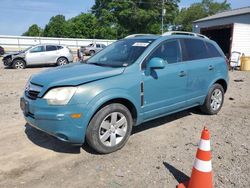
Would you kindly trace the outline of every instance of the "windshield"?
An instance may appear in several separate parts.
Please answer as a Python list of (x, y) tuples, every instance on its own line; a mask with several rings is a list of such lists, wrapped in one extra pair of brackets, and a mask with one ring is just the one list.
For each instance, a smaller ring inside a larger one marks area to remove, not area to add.
[(125, 67), (130, 65), (134, 63), (138, 58), (153, 41), (153, 39), (138, 39), (134, 38), (132, 39), (126, 39), (120, 40), (108, 46), (98, 53), (89, 59), (86, 63), (98, 65), (102, 66), (119, 67)]
[(29, 49), (33, 47), (34, 46), (31, 46), (27, 48), (21, 51), (25, 52), (29, 50)]

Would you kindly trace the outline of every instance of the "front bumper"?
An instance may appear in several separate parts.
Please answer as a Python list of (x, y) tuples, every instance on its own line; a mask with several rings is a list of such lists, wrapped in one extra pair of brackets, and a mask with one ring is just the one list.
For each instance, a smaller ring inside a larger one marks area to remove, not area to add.
[[(84, 117), (86, 112), (81, 104), (74, 105), (56, 106), (52, 106), (48, 105), (46, 100), (39, 98), (35, 100), (30, 99), (25, 96), (23, 96), (24, 101), (27, 103), (26, 110), (24, 113), (25, 120), (32, 126), (57, 138), (64, 141), (76, 144), (80, 144), (84, 143), (85, 137), (85, 131), (88, 123)], [(71, 118), (71, 113), (80, 113), (82, 114), (80, 118), (76, 119)]]

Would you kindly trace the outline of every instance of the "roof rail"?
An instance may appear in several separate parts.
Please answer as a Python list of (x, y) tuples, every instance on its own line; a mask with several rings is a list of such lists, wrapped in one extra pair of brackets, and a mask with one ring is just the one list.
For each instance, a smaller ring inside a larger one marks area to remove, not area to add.
[(189, 32), (179, 31), (168, 31), (170, 32), (166, 32), (162, 34), (162, 36), (175, 35), (187, 35), (192, 36), (199, 37), (207, 39), (209, 38), (204, 35), (196, 33)]
[(148, 35), (153, 35), (151, 34), (131, 34), (133, 35), (129, 35), (124, 38), (130, 38), (143, 36)]

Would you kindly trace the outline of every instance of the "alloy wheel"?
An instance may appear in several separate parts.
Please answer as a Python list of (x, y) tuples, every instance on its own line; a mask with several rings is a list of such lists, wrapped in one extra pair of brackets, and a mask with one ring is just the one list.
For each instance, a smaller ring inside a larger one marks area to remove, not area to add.
[(211, 108), (215, 111), (219, 109), (222, 103), (222, 98), (223, 98), (221, 90), (217, 89), (215, 89), (212, 94), (210, 104)]
[(128, 129), (127, 120), (126, 118), (122, 113), (118, 112), (112, 112), (105, 117), (102, 122), (99, 129), (99, 138), (102, 144), (103, 144), (106, 146), (112, 147), (118, 144), (122, 141), (126, 134)]
[(15, 64), (15, 68), (18, 69), (23, 69), (24, 67), (24, 65), (22, 61), (16, 61)]

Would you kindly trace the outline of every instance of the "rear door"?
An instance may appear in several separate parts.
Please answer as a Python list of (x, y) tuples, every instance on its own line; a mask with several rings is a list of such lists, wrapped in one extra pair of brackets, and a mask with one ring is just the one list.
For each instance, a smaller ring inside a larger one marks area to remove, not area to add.
[(57, 60), (60, 55), (60, 53), (57, 49), (57, 46), (53, 45), (46, 45), (45, 59), (45, 63), (56, 63)]
[(27, 53), (25, 57), (26, 62), (28, 65), (35, 64), (41, 64), (45, 63), (44, 59), (45, 53), (45, 47), (42, 45), (38, 45), (40, 46), (36, 46), (30, 49)]
[(186, 106), (186, 88), (187, 82), (186, 69), (186, 65), (181, 62), (181, 51), (180, 44), (179, 40), (175, 39), (171, 39), (164, 42), (157, 47), (146, 59), (143, 63), (142, 69), (144, 70), (150, 60), (155, 57), (158, 57), (166, 60), (166, 65), (164, 69), (152, 70), (150, 75), (143, 74), (143, 104), (144, 120), (155, 118), (155, 117), (178, 110)]
[(209, 87), (211, 75), (210, 76), (210, 71), (212, 71), (212, 66), (211, 61), (209, 57), (205, 43), (203, 40), (199, 39), (187, 38), (189, 39), (181, 39), (181, 43), (183, 55), (183, 59), (185, 63), (187, 66), (187, 73), (188, 77), (187, 82), (187, 102), (188, 106), (197, 105), (202, 102), (205, 97), (207, 94), (207, 88)]

